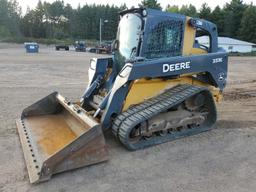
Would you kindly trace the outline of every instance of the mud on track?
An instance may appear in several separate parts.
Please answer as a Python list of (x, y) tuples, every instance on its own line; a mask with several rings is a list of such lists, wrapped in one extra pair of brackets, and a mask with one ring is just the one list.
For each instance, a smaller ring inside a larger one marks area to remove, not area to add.
[(217, 191), (255, 191), (256, 185), (256, 99), (255, 95), (256, 85), (256, 57), (231, 57), (229, 64), (229, 83), (225, 92), (223, 102), (217, 106), (219, 113), (218, 122), (213, 131), (163, 144), (143, 150), (132, 152), (128, 152), (112, 137), (111, 133), (106, 133), (107, 141), (110, 148), (110, 160), (106, 163), (80, 169), (53, 176), (51, 181), (37, 185), (30, 185), (14, 121), (21, 113), (22, 109), (53, 91), (57, 90), (63, 95), (73, 100), (78, 99), (84, 91), (87, 81), (87, 72), (89, 65), (89, 59), (98, 55), (87, 53), (79, 53), (72, 51), (67, 52), (63, 51), (56, 52), (53, 47), (40, 46), (40, 54), (26, 54), (22, 45), (0, 44), (0, 155), (0, 191), (33, 191), (40, 192), (99, 191), (140, 191), (144, 192), (151, 191), (173, 191), (177, 192), (190, 191)]

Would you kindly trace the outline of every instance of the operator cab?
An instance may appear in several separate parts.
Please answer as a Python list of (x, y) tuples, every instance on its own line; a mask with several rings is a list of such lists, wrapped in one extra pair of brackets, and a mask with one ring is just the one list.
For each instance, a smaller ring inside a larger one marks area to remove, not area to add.
[[(151, 9), (138, 8), (138, 9), (125, 10), (120, 13), (120, 20), (118, 28), (117, 37), (114, 44), (114, 65), (118, 73), (127, 62), (133, 63), (142, 60), (148, 60), (186, 55), (211, 53), (218, 51), (217, 44), (217, 28), (215, 24), (204, 20), (187, 17), (183, 15), (173, 13), (163, 12)], [(198, 34), (203, 32), (209, 36), (209, 45), (206, 46), (197, 40)]]

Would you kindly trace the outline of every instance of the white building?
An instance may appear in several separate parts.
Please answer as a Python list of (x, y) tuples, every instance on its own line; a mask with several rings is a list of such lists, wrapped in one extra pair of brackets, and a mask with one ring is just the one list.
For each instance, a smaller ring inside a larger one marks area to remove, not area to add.
[[(227, 37), (218, 37), (218, 46), (223, 48), (225, 51), (230, 52), (236, 52), (245, 53), (249, 52), (256, 51), (256, 44), (239, 40)], [(209, 37), (207, 36), (201, 36), (196, 38), (200, 44), (204, 45), (209, 47)]]

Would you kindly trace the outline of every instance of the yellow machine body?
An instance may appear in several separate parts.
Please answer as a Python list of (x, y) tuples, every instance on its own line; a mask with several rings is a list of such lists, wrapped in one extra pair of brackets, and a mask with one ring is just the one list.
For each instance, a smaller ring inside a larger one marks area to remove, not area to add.
[[(214, 98), (217, 103), (222, 99), (222, 95), (219, 89), (206, 83), (200, 81), (193, 78), (192, 74), (187, 74), (179, 78), (166, 80), (158, 78), (156, 79), (139, 79), (133, 82), (131, 86), (122, 110), (125, 111), (131, 106), (142, 102), (148, 99), (156, 96), (160, 94), (166, 90), (175, 86), (179, 84), (188, 84), (201, 86), (206, 87), (211, 91)], [(189, 21), (190, 17), (187, 17), (186, 22), (184, 36), (184, 41), (182, 53), (184, 56), (191, 55), (207, 54), (207, 51), (203, 49), (193, 47), (195, 40), (196, 33), (196, 29), (195, 29), (189, 25)]]

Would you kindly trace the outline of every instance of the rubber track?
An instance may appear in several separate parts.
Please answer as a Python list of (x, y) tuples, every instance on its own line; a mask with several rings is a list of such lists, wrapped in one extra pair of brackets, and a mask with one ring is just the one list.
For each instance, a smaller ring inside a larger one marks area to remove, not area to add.
[(117, 117), (114, 122), (112, 126), (112, 133), (117, 137), (118, 137), (117, 133), (118, 133), (121, 123), (127, 118), (138, 112), (147, 108), (161, 101), (167, 97), (169, 97), (173, 94), (177, 93), (184, 90), (190, 86), (186, 84), (184, 84), (182, 85), (176, 86), (173, 88), (156, 97), (152, 98), (151, 98), (145, 102), (130, 108), (126, 111), (119, 115)]
[[(175, 139), (182, 137), (199, 133), (205, 131), (209, 130), (216, 120), (216, 111), (213, 99), (210, 93), (207, 88), (200, 87), (186, 84), (182, 84), (168, 90), (163, 93), (144, 102), (140, 104), (134, 106), (130, 108), (126, 111), (117, 116), (112, 126), (112, 132), (128, 150), (135, 150), (166, 142)], [(155, 136), (148, 139), (143, 139), (136, 143), (130, 142), (129, 137), (130, 131), (137, 125), (151, 118), (156, 115), (169, 109), (176, 106), (192, 96), (199, 93), (204, 91), (208, 92), (211, 98), (210, 99), (213, 110), (214, 115), (213, 121), (210, 125), (193, 129), (189, 129), (180, 132), (170, 133), (165, 136)]]

